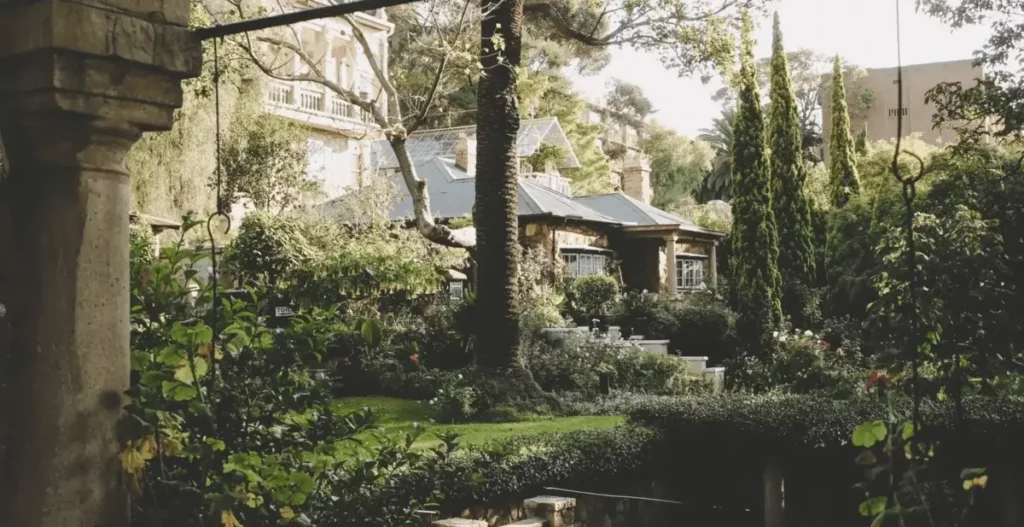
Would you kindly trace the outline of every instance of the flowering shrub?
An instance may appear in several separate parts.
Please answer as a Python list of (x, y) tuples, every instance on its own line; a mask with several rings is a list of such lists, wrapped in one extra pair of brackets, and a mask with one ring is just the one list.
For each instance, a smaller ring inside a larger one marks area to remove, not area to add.
[(844, 399), (863, 393), (865, 380), (868, 371), (859, 355), (840, 348), (834, 348), (818, 334), (810, 330), (794, 329), (774, 332), (773, 336), (779, 343), (779, 352), (767, 362), (747, 357), (736, 359), (729, 364), (732, 377), (736, 380), (737, 387), (757, 392), (768, 391), (803, 394), (820, 392), (832, 398)]

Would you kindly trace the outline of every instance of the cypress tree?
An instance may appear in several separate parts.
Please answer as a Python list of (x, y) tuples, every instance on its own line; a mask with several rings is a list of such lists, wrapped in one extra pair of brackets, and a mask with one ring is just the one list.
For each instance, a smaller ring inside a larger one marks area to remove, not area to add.
[(770, 116), (769, 127), (771, 154), (772, 199), (779, 239), (779, 253), (778, 266), (783, 282), (782, 309), (798, 327), (806, 327), (805, 313), (814, 266), (814, 252), (809, 201), (804, 190), (806, 175), (802, 154), (802, 130), (783, 43), (778, 13), (775, 13), (773, 30), (773, 51), (770, 66)]
[(830, 171), (830, 184), (833, 205), (838, 208), (843, 207), (854, 196), (859, 194), (860, 184), (856, 166), (854, 141), (850, 129), (850, 121), (846, 99), (846, 93), (840, 60), (837, 54), (834, 61), (834, 70), (832, 79), (831, 100), (831, 127), (829, 141)]
[(734, 295), (738, 316), (737, 331), (746, 352), (767, 358), (775, 348), (772, 333), (782, 321), (782, 315), (779, 294), (781, 282), (776, 264), (779, 253), (776, 228), (771, 197), (771, 184), (764, 121), (757, 84), (753, 53), (752, 24), (748, 14), (744, 12), (738, 106), (734, 126), (733, 171), (733, 201), (732, 262)]

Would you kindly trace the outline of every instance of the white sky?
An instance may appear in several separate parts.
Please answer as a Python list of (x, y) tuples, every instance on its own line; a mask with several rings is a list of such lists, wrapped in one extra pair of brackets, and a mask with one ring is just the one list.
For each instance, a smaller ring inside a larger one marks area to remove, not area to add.
[[(776, 4), (780, 17), (786, 49), (810, 48), (827, 55), (838, 54), (853, 63), (865, 67), (892, 67), (897, 63), (896, 45), (895, 0), (782, 0)], [(655, 120), (684, 134), (694, 136), (720, 114), (720, 105), (710, 97), (721, 84), (717, 79), (704, 86), (697, 77), (679, 78), (676, 73), (664, 69), (656, 56), (624, 48), (612, 50), (612, 62), (601, 74), (591, 77), (578, 77), (574, 79), (577, 89), (587, 96), (598, 97), (606, 93), (609, 79), (620, 78), (641, 86), (656, 109)], [(981, 47), (987, 38), (988, 29), (979, 27), (964, 28), (956, 32), (936, 19), (915, 12), (913, 0), (903, 0), (901, 4), (902, 42), (903, 65), (970, 58), (973, 51)], [(771, 54), (771, 18), (758, 21), (756, 54), (759, 58)]]

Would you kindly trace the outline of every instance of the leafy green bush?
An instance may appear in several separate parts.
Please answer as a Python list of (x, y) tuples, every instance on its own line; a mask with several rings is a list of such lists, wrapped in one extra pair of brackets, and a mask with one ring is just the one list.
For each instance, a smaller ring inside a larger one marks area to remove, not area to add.
[[(443, 486), (422, 491), (392, 486), (397, 474), (446, 472), (454, 446), (448, 443), (431, 451), (413, 452), (414, 436), (397, 443), (381, 440), (365, 446), (361, 455), (353, 456), (354, 437), (373, 425), (370, 412), (347, 413), (336, 409), (329, 377), (319, 374), (330, 366), (330, 348), (338, 337), (352, 333), (338, 318), (338, 311), (317, 309), (299, 313), (277, 330), (270, 328), (254, 292), (247, 299), (223, 297), (217, 313), (210, 310), (212, 290), (202, 283), (195, 304), (189, 301), (196, 262), (205, 256), (176, 245), (163, 249), (163, 260), (131, 260), (132, 381), (121, 461), (136, 499), (131, 500), (134, 526), (274, 525), (291, 519), (308, 524), (355, 525), (410, 525), (414, 509), (439, 500)], [(380, 342), (380, 331), (366, 324), (360, 330), (368, 348)], [(196, 223), (185, 221), (185, 233)]]
[(710, 364), (718, 364), (734, 355), (736, 347), (733, 325), (735, 317), (722, 303), (710, 295), (694, 294), (683, 300), (668, 299), (664, 300), (644, 292), (632, 291), (624, 295), (613, 320), (622, 328), (624, 336), (641, 335), (646, 339), (658, 340), (663, 339), (669, 340), (672, 353), (690, 356), (707, 356)]
[(778, 331), (773, 335), (779, 343), (779, 352), (768, 360), (762, 360), (750, 357), (739, 357), (727, 362), (732, 386), (757, 393), (772, 391), (782, 393), (806, 394), (814, 392), (833, 399), (845, 399), (865, 394), (864, 381), (871, 371), (855, 350), (846, 351), (840, 348), (834, 348), (826, 341), (809, 330)]
[(676, 323), (672, 307), (670, 303), (659, 301), (657, 295), (650, 294), (646, 291), (629, 291), (623, 295), (615, 313), (614, 320), (620, 327), (623, 337), (640, 336), (649, 339), (668, 339), (672, 334)]
[[(455, 461), (456, 469), (441, 475), (432, 474), (400, 476), (396, 484), (414, 488), (428, 488), (432, 486), (444, 486), (446, 497), (440, 501), (442, 513), (457, 515), (470, 506), (543, 493), (546, 486), (584, 484), (590, 487), (613, 484), (635, 475), (649, 476), (651, 469), (657, 466), (660, 453), (665, 446), (657, 432), (637, 427), (621, 427), (612, 429), (583, 430), (535, 435), (494, 443), (483, 449), (465, 453)], [(471, 483), (468, 475), (475, 475)]]
[[(721, 394), (710, 396), (650, 399), (635, 406), (629, 413), (629, 422), (661, 430), (670, 443), (685, 438), (685, 442), (707, 445), (727, 445), (734, 449), (748, 448), (757, 451), (797, 448), (849, 448), (851, 435), (862, 423), (886, 419), (890, 406), (875, 397), (861, 397), (845, 400), (834, 400), (823, 396), (782, 394), (756, 395)], [(1024, 399), (1016, 397), (997, 397), (972, 396), (963, 398), (961, 411), (957, 413), (955, 401), (938, 402), (931, 400), (922, 401), (922, 419), (935, 440), (956, 438), (979, 445), (1010, 447), (1024, 438)], [(895, 397), (891, 408), (896, 420), (909, 420), (913, 410), (913, 402), (907, 397)]]
[(525, 361), (533, 376), (542, 389), (551, 392), (578, 392), (592, 396), (600, 392), (602, 377), (607, 378), (611, 385), (620, 390), (660, 394), (678, 394), (707, 389), (704, 382), (690, 373), (686, 362), (675, 357), (650, 353), (625, 341), (617, 341), (589, 336), (572, 335), (556, 342), (542, 340), (524, 351)]
[(575, 279), (571, 285), (570, 296), (573, 315), (577, 322), (585, 322), (589, 325), (591, 319), (606, 316), (610, 314), (619, 293), (619, 283), (613, 278), (606, 275), (590, 275)]

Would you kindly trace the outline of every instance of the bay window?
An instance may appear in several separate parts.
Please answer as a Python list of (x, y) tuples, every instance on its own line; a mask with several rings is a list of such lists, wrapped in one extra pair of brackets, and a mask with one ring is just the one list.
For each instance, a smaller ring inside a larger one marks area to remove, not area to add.
[(569, 275), (574, 278), (583, 276), (598, 275), (607, 275), (611, 261), (611, 252), (609, 251), (597, 248), (563, 248), (560, 252), (562, 260), (565, 265)]
[(683, 254), (676, 257), (676, 287), (677, 291), (691, 291), (705, 289), (705, 282), (707, 257), (703, 255)]

